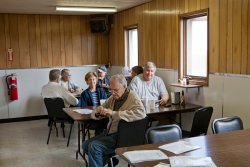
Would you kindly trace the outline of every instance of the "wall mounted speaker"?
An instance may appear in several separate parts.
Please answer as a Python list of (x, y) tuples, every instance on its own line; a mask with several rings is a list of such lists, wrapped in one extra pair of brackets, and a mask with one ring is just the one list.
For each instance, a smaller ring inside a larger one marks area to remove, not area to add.
[(108, 33), (109, 31), (109, 24), (107, 19), (105, 18), (93, 18), (90, 20), (90, 24), (91, 32), (96, 33)]

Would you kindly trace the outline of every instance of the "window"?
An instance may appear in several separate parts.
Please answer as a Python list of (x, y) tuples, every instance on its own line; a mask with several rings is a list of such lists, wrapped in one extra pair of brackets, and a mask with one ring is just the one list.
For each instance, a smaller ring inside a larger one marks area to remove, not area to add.
[(133, 66), (137, 66), (138, 64), (138, 28), (135, 26), (131, 27), (130, 27), (125, 30), (125, 64), (130, 70)]
[(208, 9), (190, 13), (180, 15), (180, 59), (179, 74), (179, 78), (188, 77), (191, 84), (202, 85), (208, 85)]

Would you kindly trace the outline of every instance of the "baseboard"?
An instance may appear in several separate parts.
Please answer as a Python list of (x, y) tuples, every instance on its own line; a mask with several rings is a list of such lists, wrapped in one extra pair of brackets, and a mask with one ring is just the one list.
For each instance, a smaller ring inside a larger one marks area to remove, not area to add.
[(48, 115), (42, 115), (38, 116), (34, 116), (26, 117), (12, 118), (4, 119), (0, 119), (0, 123), (6, 123), (17, 122), (28, 121), (37, 120), (44, 119), (48, 119)]

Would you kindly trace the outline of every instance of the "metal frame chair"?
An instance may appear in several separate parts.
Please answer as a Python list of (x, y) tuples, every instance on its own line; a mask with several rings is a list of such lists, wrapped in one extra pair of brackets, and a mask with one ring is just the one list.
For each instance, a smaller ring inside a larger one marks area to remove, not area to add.
[(47, 144), (49, 143), (50, 135), (52, 130), (53, 124), (56, 129), (56, 133), (58, 138), (58, 130), (56, 124), (57, 123), (61, 123), (61, 125), (63, 133), (63, 137), (65, 137), (64, 127), (64, 123), (69, 123), (70, 125), (70, 130), (67, 143), (67, 147), (69, 144), (72, 129), (74, 122), (75, 121), (71, 118), (62, 110), (65, 106), (64, 107), (64, 102), (62, 98), (44, 98), (44, 102), (47, 109), (50, 124), (50, 128), (47, 140)]
[(164, 125), (148, 128), (145, 135), (146, 142), (149, 144), (153, 144), (157, 143), (164, 142), (176, 141), (182, 138), (182, 132), (179, 126), (175, 124), (171, 124), (173, 125)]
[[(139, 120), (131, 122), (127, 122), (123, 120), (120, 120), (118, 126), (118, 131), (117, 144), (116, 148), (123, 147), (133, 146), (137, 145), (141, 145), (145, 143), (145, 134), (148, 124), (148, 119), (146, 116), (146, 118)], [(115, 153), (111, 155), (110, 162), (111, 166), (113, 167), (113, 162), (112, 158), (117, 156)], [(130, 166), (129, 163), (128, 166)]]
[(203, 134), (206, 135), (207, 133), (207, 132), (211, 117), (213, 113), (213, 107), (204, 107), (195, 111), (194, 117), (193, 120), (192, 127), (190, 132), (188, 131), (182, 131), (182, 134), (183, 138), (198, 136)]
[(228, 132), (238, 130), (243, 130), (243, 123), (240, 117), (236, 116), (234, 116), (230, 117), (220, 118), (213, 120), (212, 125), (212, 130), (214, 134), (216, 134)]

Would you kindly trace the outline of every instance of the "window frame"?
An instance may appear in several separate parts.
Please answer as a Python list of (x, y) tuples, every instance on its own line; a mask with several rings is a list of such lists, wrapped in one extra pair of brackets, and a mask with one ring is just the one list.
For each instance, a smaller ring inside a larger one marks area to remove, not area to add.
[(135, 24), (133, 25), (132, 25), (124, 27), (124, 48), (125, 54), (124, 52), (125, 58), (125, 66), (129, 67), (130, 61), (130, 56), (128, 55), (129, 53), (129, 30), (137, 29), (138, 37), (137, 41), (138, 51), (137, 49), (138, 54), (137, 52), (138, 58), (138, 65), (139, 63), (139, 37), (138, 26), (139, 25)]
[[(190, 77), (189, 82), (191, 84), (204, 86), (208, 86), (209, 78), (209, 9), (202, 9), (204, 10), (200, 10), (188, 13), (182, 14), (179, 15), (179, 32), (180, 38), (179, 36), (180, 41), (179, 50), (180, 51), (179, 56), (179, 67), (178, 78), (181, 79), (185, 76), (186, 76)], [(199, 17), (204, 17), (202, 16), (207, 16), (207, 77), (195, 76), (187, 75), (187, 53), (186, 49), (187, 43), (187, 39), (186, 24), (188, 19), (191, 19)]]

